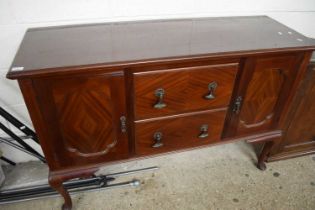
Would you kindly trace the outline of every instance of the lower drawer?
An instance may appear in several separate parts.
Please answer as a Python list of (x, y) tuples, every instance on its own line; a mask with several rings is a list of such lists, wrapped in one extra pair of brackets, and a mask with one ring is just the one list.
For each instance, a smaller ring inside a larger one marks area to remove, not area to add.
[(136, 153), (139, 155), (146, 155), (164, 152), (191, 147), (194, 147), (212, 143), (220, 140), (226, 114), (226, 109), (225, 109), (197, 112), (199, 113), (184, 116), (168, 117), (161, 118), (157, 120), (146, 120), (135, 122)]

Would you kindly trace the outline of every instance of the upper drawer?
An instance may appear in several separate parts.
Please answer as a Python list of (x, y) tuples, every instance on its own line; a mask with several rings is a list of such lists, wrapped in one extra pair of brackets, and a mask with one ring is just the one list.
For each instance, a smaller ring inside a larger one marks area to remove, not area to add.
[(135, 118), (136, 120), (185, 112), (195, 110), (203, 110), (215, 108), (224, 107), (228, 105), (230, 100), (238, 67), (238, 63), (231, 63), (227, 64), (222, 64), (202, 66), (151, 71), (147, 72), (137, 72), (133, 73), (134, 79), (134, 90), (135, 96), (134, 100)]

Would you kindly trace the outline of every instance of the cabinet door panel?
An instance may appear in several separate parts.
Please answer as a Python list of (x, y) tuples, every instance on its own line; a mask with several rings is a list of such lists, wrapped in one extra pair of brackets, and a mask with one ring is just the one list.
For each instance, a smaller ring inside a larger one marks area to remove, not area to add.
[(230, 121), (227, 129), (226, 136), (247, 134), (275, 129), (287, 100), (297, 73), (297, 56), (293, 55), (282, 55), (284, 56), (256, 57), (247, 59), (243, 70), (236, 96), (242, 98), (240, 111), (233, 111), (233, 105), (231, 106)]
[(60, 129), (66, 144), (67, 144), (66, 148), (71, 152), (77, 153), (77, 155), (84, 156), (90, 156), (107, 153), (109, 149), (117, 143), (116, 139), (116, 135), (114, 131), (113, 106), (111, 99), (110, 85), (103, 85), (108, 83), (105, 78), (95, 78), (91, 79), (67, 79), (66, 81), (60, 80), (54, 82), (52, 91), (57, 111), (57, 116), (59, 120)]
[(125, 115), (125, 101), (124, 80), (124, 76), (104, 75), (100, 76), (80, 76), (49, 79), (41, 79), (34, 82), (41, 105), (42, 112), (45, 117), (51, 131), (49, 133), (54, 140), (52, 149), (59, 154), (55, 157), (63, 157), (62, 165), (78, 165), (102, 162), (105, 160), (117, 160), (128, 156), (128, 141), (125, 133), (121, 133), (120, 117)]
[(274, 59), (265, 59), (257, 60), (255, 64), (255, 69), (246, 91), (241, 112), (239, 118), (239, 125), (238, 130), (239, 132), (253, 129), (257, 128), (261, 129), (269, 127), (275, 114), (276, 105), (279, 99), (281, 93), (282, 88), (284, 87), (284, 83), (290, 73), (290, 65), (292, 65), (292, 60), (285, 57)]

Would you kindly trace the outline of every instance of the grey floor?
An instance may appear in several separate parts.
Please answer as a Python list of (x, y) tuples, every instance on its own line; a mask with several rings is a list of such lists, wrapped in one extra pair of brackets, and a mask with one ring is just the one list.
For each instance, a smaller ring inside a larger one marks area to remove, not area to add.
[[(277, 162), (269, 163), (266, 171), (262, 172), (255, 167), (256, 157), (253, 148), (249, 145), (242, 142), (233, 144), (222, 145), (201, 149), (130, 162), (104, 168), (99, 172), (104, 174), (152, 166), (160, 166), (159, 171), (144, 173), (123, 177), (120, 181), (130, 180), (134, 178), (140, 179), (142, 183), (139, 187), (129, 187), (83, 193), (73, 196), (74, 210), (92, 209), (117, 210), (203, 210), (222, 209), (301, 210), (315, 210), (315, 156), (308, 156)], [(8, 177), (5, 188), (9, 188), (13, 186), (21, 186), (27, 184), (38, 184), (46, 181), (47, 171), (45, 165), (34, 162), (21, 165), (18, 170), (7, 169), (6, 172)], [(15, 210), (20, 209), (43, 210), (60, 209), (62, 202), (61, 197), (56, 197), (5, 205), (1, 205), (0, 209)]]

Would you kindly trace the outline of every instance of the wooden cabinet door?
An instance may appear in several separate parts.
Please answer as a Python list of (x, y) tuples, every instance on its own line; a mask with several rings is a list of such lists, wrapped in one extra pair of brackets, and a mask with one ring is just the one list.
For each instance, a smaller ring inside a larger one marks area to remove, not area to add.
[(244, 68), (240, 77), (240, 82), (232, 103), (230, 109), (230, 113), (228, 125), (225, 134), (226, 137), (261, 132), (275, 129), (288, 98), (293, 84), (298, 71), (297, 60), (298, 56), (293, 54), (289, 55), (285, 55), (264, 57), (256, 57), (248, 58), (245, 62)]
[(61, 166), (92, 164), (104, 161), (120, 159), (127, 157), (128, 153), (128, 143), (125, 131), (122, 127), (126, 124), (121, 117), (125, 115), (125, 98), (124, 79), (123, 75), (99, 75), (97, 76), (77, 76), (34, 80), (38, 99), (41, 103), (41, 110), (47, 124), (47, 129), (49, 137), (42, 141), (50, 141), (51, 149), (51, 153), (59, 162)]

